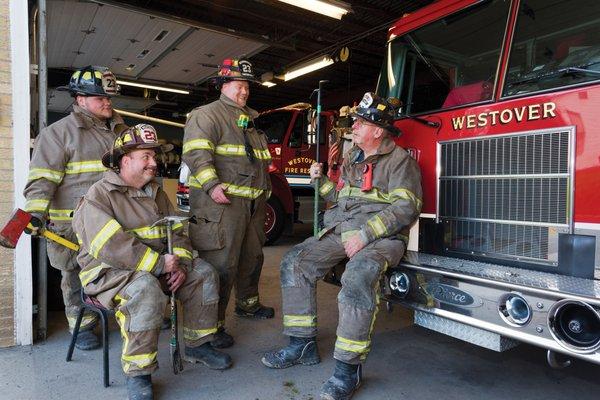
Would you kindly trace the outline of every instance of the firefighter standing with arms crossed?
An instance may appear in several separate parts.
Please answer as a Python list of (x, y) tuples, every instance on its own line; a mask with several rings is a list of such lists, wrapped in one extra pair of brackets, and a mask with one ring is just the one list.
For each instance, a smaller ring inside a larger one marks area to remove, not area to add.
[[(102, 156), (112, 145), (117, 134), (126, 128), (121, 117), (112, 110), (111, 96), (118, 94), (115, 76), (107, 68), (88, 66), (73, 73), (68, 86), (57, 89), (69, 91), (75, 100), (72, 112), (66, 117), (52, 124), (43, 130), (36, 139), (27, 183), (24, 193), (26, 200), (25, 210), (33, 215), (33, 223), (39, 227), (47, 221), (49, 229), (73, 242), (76, 240), (71, 227), (72, 212), (78, 201), (87, 191), (91, 185), (100, 179), (105, 169), (100, 160)], [(78, 275), (80, 268), (76, 261), (77, 253), (52, 241), (48, 241), (46, 246), (51, 266), (62, 271), (61, 287), (69, 329), (72, 333), (81, 302), (79, 294), (81, 284)], [(84, 315), (76, 344), (79, 349), (90, 350), (99, 347), (100, 343), (93, 331), (98, 317), (93, 313)]]
[(115, 141), (113, 149), (102, 157), (103, 164), (112, 170), (106, 172), (101, 180), (92, 186), (75, 211), (73, 226), (81, 245), (78, 260), (82, 268), (80, 277), (86, 294), (93, 296), (107, 308), (114, 309), (123, 340), (122, 366), (127, 378), (129, 400), (149, 400), (153, 399), (151, 375), (157, 368), (157, 353), (159, 330), (167, 300), (159, 279), (172, 291), (176, 291), (184, 310), (183, 327), (186, 360), (203, 363), (213, 369), (226, 369), (232, 365), (230, 356), (212, 348), (210, 341), (217, 329), (218, 275), (211, 265), (199, 258), (193, 259), (190, 241), (185, 235), (182, 222), (173, 225), (173, 254), (165, 254), (167, 233), (165, 226), (152, 226), (156, 221), (176, 213), (166, 195), (154, 178), (157, 170), (156, 153), (161, 150), (153, 126), (140, 124), (123, 132)]
[(246, 105), (249, 94), (249, 82), (256, 82), (250, 62), (246, 60), (226, 59), (218, 72), (216, 83), (221, 92), (220, 99), (193, 110), (186, 123), (183, 150), (183, 160), (192, 171), (189, 178), (191, 214), (197, 218), (197, 224), (190, 224), (190, 238), (194, 249), (217, 269), (220, 278), (219, 329), (213, 342), (213, 347), (224, 348), (233, 345), (233, 337), (224, 331), (225, 312), (232, 287), (236, 287), (236, 315), (261, 319), (274, 317), (274, 308), (264, 306), (259, 302), (258, 285), (264, 258), (262, 248), (265, 241), (264, 226), (266, 202), (271, 189), (268, 167), (271, 160), (266, 138), (253, 127), (253, 120), (258, 113)]
[(290, 337), (289, 345), (277, 351), (265, 354), (261, 361), (269, 368), (285, 368), (297, 364), (312, 365), (320, 362), (316, 341), (317, 329), (316, 302), (316, 282), (341, 260), (349, 259), (341, 279), (342, 288), (338, 296), (339, 319), (334, 354), (336, 364), (333, 376), (322, 386), (320, 398), (330, 400), (346, 400), (351, 398), (362, 379), (362, 365), (371, 347), (371, 338), (378, 302), (379, 281), (387, 266), (398, 264), (406, 248), (409, 226), (420, 214), (422, 192), (418, 165), (405, 150), (395, 145), (391, 137), (401, 134), (393, 125), (394, 109), (392, 102), (383, 99), (372, 93), (366, 93), (353, 115), (356, 119), (352, 127), (354, 145), (344, 159), (341, 178), (337, 186), (322, 176), (322, 164), (313, 164), (310, 170), (311, 178), (322, 178), (322, 183), (319, 192), (323, 199), (337, 203), (324, 214), (325, 227), (319, 234), (292, 248), (283, 258), (281, 264), (281, 276), (284, 334)]

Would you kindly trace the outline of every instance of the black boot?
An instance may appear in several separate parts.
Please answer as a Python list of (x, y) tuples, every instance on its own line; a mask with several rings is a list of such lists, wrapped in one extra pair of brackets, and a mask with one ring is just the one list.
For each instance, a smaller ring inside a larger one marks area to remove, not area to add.
[(234, 340), (232, 336), (225, 332), (224, 328), (219, 328), (214, 335), (213, 339), (210, 343), (213, 348), (229, 348), (234, 344)]
[(128, 400), (153, 400), (153, 392), (152, 388), (151, 375), (140, 375), (131, 377), (126, 375), (126, 382), (128, 394)]
[(266, 353), (261, 360), (264, 365), (270, 368), (280, 369), (289, 367), (297, 364), (308, 365), (318, 364), (320, 362), (320, 358), (316, 342), (316, 338), (303, 338), (291, 336), (289, 345), (277, 351)]
[(231, 357), (227, 354), (213, 349), (210, 343), (206, 343), (197, 347), (185, 347), (185, 359), (190, 362), (200, 362), (212, 369), (223, 370), (231, 367), (232, 363)]
[(348, 364), (338, 360), (336, 360), (335, 370), (333, 376), (326, 381), (321, 390), (321, 400), (350, 400), (355, 391), (358, 389), (362, 381), (362, 367), (359, 363), (358, 365)]
[(90, 330), (79, 331), (75, 344), (75, 348), (76, 347), (81, 350), (93, 350), (99, 348), (101, 344), (98, 338), (93, 331), (94, 330), (88, 329)]
[(241, 307), (237, 304), (234, 311), (237, 316), (250, 318), (261, 319), (269, 319), (274, 317), (274, 308), (262, 305), (263, 304), (258, 303), (258, 306), (250, 310)]

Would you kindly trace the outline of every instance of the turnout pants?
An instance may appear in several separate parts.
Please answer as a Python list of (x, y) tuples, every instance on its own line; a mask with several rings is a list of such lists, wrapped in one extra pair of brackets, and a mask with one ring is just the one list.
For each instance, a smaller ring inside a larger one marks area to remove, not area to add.
[[(163, 291), (159, 279), (147, 272), (134, 272), (123, 270), (108, 271), (107, 287), (109, 282), (118, 282), (121, 274), (127, 282), (119, 288), (108, 287), (106, 292), (117, 291), (111, 301), (123, 340), (122, 355), (122, 367), (125, 374), (131, 376), (151, 374), (158, 368), (157, 353), (159, 331), (168, 297)], [(217, 329), (218, 275), (211, 265), (200, 259), (194, 259), (192, 271), (188, 272), (186, 282), (177, 290), (177, 297), (183, 307), (183, 336), (186, 347), (196, 347), (212, 340)], [(86, 288), (86, 294), (88, 289), (100, 298), (105, 297), (97, 285), (91, 282)]]
[[(61, 289), (70, 332), (73, 331), (81, 304), (80, 292), (81, 288), (81, 282), (79, 277), (80, 267), (76, 261), (77, 253), (51, 240), (47, 240), (47, 253), (52, 267), (61, 271)], [(77, 244), (77, 240), (70, 223), (66, 224), (58, 224), (50, 225), (49, 229), (72, 242)], [(93, 329), (97, 322), (98, 316), (92, 312), (86, 312), (83, 317), (80, 329), (85, 330)]]
[(191, 210), (197, 218), (197, 223), (189, 225), (189, 234), (193, 248), (197, 250), (200, 257), (214, 266), (218, 273), (220, 282), (218, 315), (219, 325), (223, 325), (225, 318), (225, 314), (232, 288), (236, 288), (236, 305), (248, 311), (253, 311), (259, 307), (258, 285), (264, 259), (263, 248), (266, 239), (264, 229), (266, 198), (264, 194), (254, 200), (232, 196), (228, 196), (232, 204), (224, 205), (217, 204), (201, 190), (192, 188), (196, 193), (191, 194), (202, 198), (202, 206)]
[[(339, 319), (334, 354), (335, 359), (352, 364), (358, 364), (365, 360), (371, 347), (371, 337), (379, 302), (379, 280), (388, 266), (398, 264), (405, 250), (404, 242), (396, 239), (384, 238), (371, 243), (356, 254), (347, 263), (341, 279), (342, 288), (338, 295)], [(335, 265), (346, 258), (340, 234), (330, 233), (319, 239), (313, 237), (294, 247), (283, 257), (281, 265), (281, 280), (283, 304), (284, 335), (309, 338), (317, 335), (316, 281), (320, 279)]]

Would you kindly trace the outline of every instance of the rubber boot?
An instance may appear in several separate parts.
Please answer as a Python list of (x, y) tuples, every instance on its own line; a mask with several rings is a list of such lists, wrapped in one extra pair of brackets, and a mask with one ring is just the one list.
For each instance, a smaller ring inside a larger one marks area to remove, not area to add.
[(362, 381), (362, 368), (361, 364), (355, 365), (336, 360), (336, 364), (334, 374), (323, 385), (320, 396), (321, 400), (349, 400), (357, 389), (358, 389)]
[(89, 329), (89, 330), (80, 331), (77, 336), (76, 342), (74, 346), (81, 350), (93, 350), (99, 348), (101, 344), (98, 338), (93, 331), (94, 330)]
[(230, 368), (232, 365), (232, 358), (227, 354), (214, 349), (213, 348), (210, 343), (205, 343), (197, 347), (185, 347), (185, 360), (194, 363), (202, 363), (211, 369), (222, 370)]
[(225, 332), (224, 328), (219, 328), (215, 334), (214, 333), (213, 339), (210, 343), (213, 348), (219, 348), (217, 349), (228, 348), (234, 344), (234, 340), (232, 336)]
[(153, 400), (153, 393), (152, 386), (151, 375), (141, 375), (132, 377), (128, 376), (126, 378), (126, 382), (128, 394), (128, 400)]
[(252, 318), (259, 319), (269, 319), (274, 317), (274, 308), (262, 305), (263, 304), (258, 303), (258, 306), (250, 310), (245, 309), (238, 305), (236, 305), (235, 310), (235, 314), (240, 317)]
[(280, 369), (290, 367), (297, 364), (308, 365), (314, 365), (320, 363), (320, 359), (316, 342), (316, 338), (303, 338), (290, 336), (290, 340), (289, 345), (277, 351), (266, 353), (261, 360), (264, 365), (270, 368)]

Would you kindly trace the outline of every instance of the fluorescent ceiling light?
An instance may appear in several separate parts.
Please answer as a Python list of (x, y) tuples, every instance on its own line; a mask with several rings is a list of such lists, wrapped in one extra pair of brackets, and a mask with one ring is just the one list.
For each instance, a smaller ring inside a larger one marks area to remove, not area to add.
[(182, 94), (189, 94), (190, 92), (186, 90), (177, 89), (159, 86), (157, 86), (146, 84), (135, 82), (125, 81), (121, 80), (117, 80), (117, 84), (119, 84), (125, 86), (130, 86), (150, 89), (170, 92)]
[(330, 65), (334, 63), (333, 59), (328, 56), (323, 56), (319, 58), (300, 65), (284, 73), (283, 80), (288, 81), (302, 75), (307, 74), (314, 71), (325, 67)]
[(185, 124), (180, 123), (173, 121), (152, 117), (141, 114), (130, 112), (123, 110), (118, 109), (114, 109), (119, 115), (143, 120), (177, 127), (184, 128)]
[(317, 13), (318, 13), (340, 20), (342, 16), (348, 13), (351, 7), (345, 3), (341, 2), (334, 1), (314, 0), (279, 0), (279, 1)]
[(269, 81), (262, 82), (262, 85), (265, 86), (269, 88), (277, 85), (275, 84), (277, 83), (269, 82), (271, 81)]

